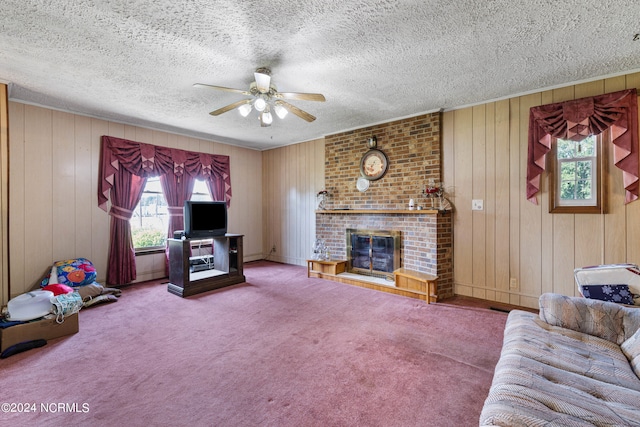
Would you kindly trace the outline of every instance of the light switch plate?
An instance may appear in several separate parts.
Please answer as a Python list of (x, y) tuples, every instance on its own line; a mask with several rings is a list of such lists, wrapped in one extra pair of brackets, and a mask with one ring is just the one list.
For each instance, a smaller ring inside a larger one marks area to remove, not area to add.
[(472, 199), (472, 210), (482, 211), (483, 209), (483, 200), (478, 199), (474, 199), (473, 201)]

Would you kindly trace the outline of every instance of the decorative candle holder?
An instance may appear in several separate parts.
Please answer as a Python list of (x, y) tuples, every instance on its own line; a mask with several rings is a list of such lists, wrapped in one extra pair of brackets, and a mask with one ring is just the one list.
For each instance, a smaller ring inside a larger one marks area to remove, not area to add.
[(322, 190), (316, 194), (316, 206), (318, 210), (322, 210), (326, 209), (326, 205), (327, 201), (329, 198), (329, 194), (327, 190)]
[[(434, 209), (434, 198), (442, 198), (443, 192), (442, 183), (436, 182), (434, 178), (430, 178), (425, 188), (424, 193), (425, 197), (430, 200), (430, 204), (432, 209)], [(437, 205), (439, 206), (442, 204), (440, 203)]]

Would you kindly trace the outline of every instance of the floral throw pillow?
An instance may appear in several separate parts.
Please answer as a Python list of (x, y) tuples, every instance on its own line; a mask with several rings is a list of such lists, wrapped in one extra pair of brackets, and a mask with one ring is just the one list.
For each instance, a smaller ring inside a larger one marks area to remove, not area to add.
[(634, 305), (633, 296), (629, 289), (628, 285), (618, 284), (608, 284), (604, 285), (584, 285), (581, 290), (584, 297), (586, 298), (595, 299), (630, 305)]
[(91, 284), (96, 281), (97, 274), (95, 268), (90, 260), (83, 258), (78, 258), (59, 261), (53, 264), (52, 275), (56, 275), (58, 277), (50, 277), (49, 280), (43, 280), (40, 286), (45, 286), (49, 283), (56, 283), (63, 284), (70, 287), (75, 288)]

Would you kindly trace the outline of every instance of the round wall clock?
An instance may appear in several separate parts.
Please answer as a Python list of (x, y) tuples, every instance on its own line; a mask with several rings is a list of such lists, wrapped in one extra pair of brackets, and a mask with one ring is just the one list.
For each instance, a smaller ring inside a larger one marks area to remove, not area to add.
[(388, 158), (381, 150), (375, 149), (371, 149), (362, 156), (360, 164), (360, 170), (363, 177), (371, 181), (380, 179), (384, 176), (388, 168)]

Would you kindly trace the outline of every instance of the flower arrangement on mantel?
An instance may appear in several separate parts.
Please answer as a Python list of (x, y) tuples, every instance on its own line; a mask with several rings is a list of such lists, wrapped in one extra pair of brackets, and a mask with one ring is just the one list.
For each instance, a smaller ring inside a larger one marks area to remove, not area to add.
[(319, 191), (316, 196), (316, 205), (317, 209), (322, 210), (326, 209), (326, 202), (329, 198), (329, 194), (327, 190), (323, 189), (323, 190)]
[(442, 182), (436, 182), (434, 178), (429, 179), (427, 184), (421, 194), (429, 200), (431, 209), (436, 209), (442, 211), (452, 210), (452, 206), (449, 200), (446, 198), (447, 192)]

